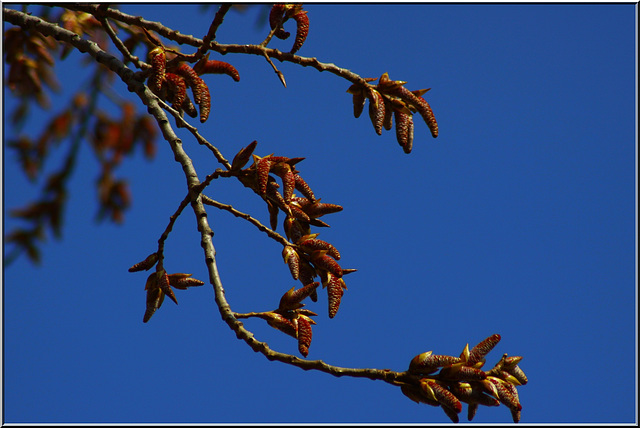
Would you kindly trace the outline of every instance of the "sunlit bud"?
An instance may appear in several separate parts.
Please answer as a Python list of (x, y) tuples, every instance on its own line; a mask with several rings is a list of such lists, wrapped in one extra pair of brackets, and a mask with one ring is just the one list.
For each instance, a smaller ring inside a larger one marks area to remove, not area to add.
[(184, 78), (187, 84), (192, 90), (194, 101), (200, 108), (201, 113), (200, 116), (200, 120), (203, 124), (207, 119), (209, 115), (211, 102), (209, 90), (207, 85), (198, 75), (195, 70), (185, 63), (182, 63), (175, 67), (172, 71)]
[(292, 337), (297, 338), (297, 321), (295, 324), (292, 319), (287, 318), (282, 315), (278, 313), (272, 312), (267, 313), (263, 314), (259, 317), (265, 319), (270, 326), (279, 330)]
[[(302, 236), (306, 235), (309, 231), (308, 224), (304, 225), (293, 216), (288, 216), (285, 218), (284, 225), (285, 233), (290, 241), (297, 242)], [(290, 204), (290, 209), (293, 205), (295, 204)]]
[[(275, 36), (280, 39), (287, 39), (290, 35), (290, 33), (285, 31), (282, 27), (283, 17), (284, 12), (287, 5), (283, 4), (274, 4), (270, 10), (269, 19), (270, 26), (272, 30), (276, 29), (274, 33)], [(279, 22), (280, 24), (277, 29), (276, 28)]]
[(340, 259), (340, 255), (337, 249), (331, 244), (322, 240), (312, 238), (302, 239), (296, 244), (303, 248), (306, 252), (311, 253), (317, 250), (324, 250), (328, 252), (326, 253), (338, 261)]
[(299, 278), (300, 264), (300, 259), (298, 254), (296, 250), (292, 247), (287, 245), (283, 249), (282, 255), (285, 263), (287, 264), (294, 280), (296, 280)]
[(309, 20), (306, 11), (299, 11), (290, 17), (295, 20), (297, 24), (295, 41), (290, 51), (291, 55), (292, 54), (296, 53), (302, 46), (307, 37), (309, 30)]
[(416, 356), (410, 361), (409, 372), (416, 374), (429, 374), (435, 372), (437, 368), (452, 365), (460, 362), (460, 358), (446, 355), (435, 355), (430, 351), (423, 353)]
[(193, 68), (198, 75), (209, 74), (224, 74), (228, 75), (233, 78), (233, 80), (237, 81), (241, 80), (239, 74), (235, 67), (228, 63), (222, 61), (214, 60), (208, 60), (204, 58), (196, 63)]
[(385, 107), (385, 114), (383, 120), (383, 126), (386, 131), (391, 130), (391, 129), (393, 125), (393, 110), (391, 104), (388, 100), (384, 99)]
[(148, 322), (152, 316), (160, 307), (164, 299), (164, 295), (163, 291), (159, 288), (155, 288), (147, 290), (146, 309), (143, 319), (144, 323)]
[(343, 210), (343, 207), (339, 205), (317, 202), (307, 205), (301, 208), (312, 218), (320, 217), (327, 214), (338, 212)]
[(158, 260), (158, 254), (156, 253), (152, 253), (144, 260), (140, 262), (135, 264), (127, 270), (130, 272), (136, 272), (144, 270), (148, 270), (156, 264)]
[(340, 278), (330, 275), (327, 285), (328, 302), (329, 310), (329, 318), (334, 318), (339, 308), (344, 291), (344, 281)]
[(274, 178), (268, 175), (268, 182), (267, 186), (266, 195), (269, 199), (271, 201), (278, 207), (287, 213), (289, 210), (289, 208), (283, 197), (278, 190), (279, 186), (276, 182)]
[(304, 211), (295, 203), (292, 203), (288, 205), (288, 206), (292, 216), (297, 219), (300, 220), (308, 222), (310, 221), (310, 218), (308, 214)]
[(447, 388), (441, 385), (437, 382), (430, 379), (426, 379), (420, 382), (423, 386), (423, 390), (425, 384), (429, 386), (433, 393), (437, 401), (444, 407), (446, 407), (452, 410), (456, 413), (460, 413), (462, 409), (462, 405), (458, 398), (453, 395)]
[(311, 343), (312, 337), (312, 333), (311, 324), (309, 318), (303, 316), (299, 316), (297, 320), (298, 322), (298, 349), (301, 354), (305, 357), (307, 357), (309, 352), (309, 347)]
[(469, 354), (467, 361), (469, 365), (473, 365), (482, 360), (497, 344), (500, 341), (501, 337), (499, 334), (494, 334), (481, 342), (472, 348)]
[(253, 140), (250, 144), (239, 151), (235, 156), (232, 162), (231, 170), (238, 170), (243, 168), (247, 164), (253, 153), (257, 145), (257, 141)]
[(307, 285), (310, 283), (314, 282), (314, 279), (317, 275), (315, 268), (305, 260), (300, 260), (299, 269), (299, 280), (303, 285)]
[(369, 94), (369, 115), (375, 131), (379, 135), (381, 135), (386, 111), (384, 101), (382, 96), (379, 92), (374, 89), (370, 89)]
[(413, 141), (413, 117), (410, 113), (408, 114), (397, 111), (394, 111), (395, 118), (396, 122), (396, 134), (397, 140), (399, 144), (403, 149), (405, 153), (410, 153), (412, 149)]
[(315, 251), (311, 256), (311, 262), (318, 268), (325, 270), (338, 278), (342, 277), (342, 270), (337, 262), (331, 257), (326, 254), (326, 251)]
[(165, 77), (166, 67), (166, 55), (163, 47), (156, 47), (149, 52), (148, 55), (152, 71), (149, 77), (148, 83), (150, 88), (154, 93), (159, 94), (161, 93), (161, 87)]
[(509, 383), (517, 386), (521, 386), (522, 385), (518, 379), (510, 373), (503, 370), (502, 372), (501, 370), (498, 376), (502, 379)]
[(353, 109), (354, 117), (357, 118), (361, 115), (364, 109), (366, 98), (363, 90), (358, 90), (353, 92)]
[(316, 200), (315, 196), (308, 184), (305, 181), (299, 174), (294, 174), (295, 185), (295, 189), (302, 193), (304, 196), (312, 202), (315, 202)]
[(178, 304), (177, 300), (171, 288), (168, 274), (163, 270), (158, 272), (157, 271), (158, 280), (158, 284), (160, 288), (169, 298), (174, 301), (174, 303)]
[(465, 363), (460, 363), (452, 366), (443, 368), (440, 375), (443, 378), (468, 381), (475, 380), (482, 380), (486, 378), (486, 373), (479, 369), (462, 365)]
[(528, 381), (527, 377), (520, 367), (516, 365), (508, 368), (507, 372), (509, 373), (518, 381), (520, 385), (524, 385), (528, 383)]
[(462, 361), (466, 362), (468, 360), (470, 352), (469, 349), (469, 345), (467, 344), (466, 343), (465, 347), (461, 353), (460, 357)]
[(157, 279), (158, 277), (156, 272), (152, 272), (147, 278), (145, 285), (145, 290), (153, 290), (151, 289), (159, 288), (159, 285)]
[(191, 274), (169, 274), (169, 281), (171, 286), (177, 289), (185, 290), (190, 287), (199, 286), (204, 285), (204, 281), (199, 280), (191, 277)]
[(495, 386), (497, 393), (499, 401), (503, 404), (510, 408), (511, 410), (518, 411), (522, 409), (517, 397), (512, 391), (511, 386), (515, 391), (515, 387), (507, 382), (503, 381), (500, 379), (491, 376), (486, 378)]
[(258, 186), (258, 190), (259, 194), (264, 195), (266, 194), (267, 186), (271, 164), (269, 157), (260, 158), (260, 157), (256, 155), (252, 155), (254, 159), (254, 162), (256, 170), (256, 178)]

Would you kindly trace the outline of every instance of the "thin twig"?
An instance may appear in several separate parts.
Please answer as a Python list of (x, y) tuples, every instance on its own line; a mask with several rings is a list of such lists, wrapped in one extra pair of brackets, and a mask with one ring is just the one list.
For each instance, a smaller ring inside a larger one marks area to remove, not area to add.
[[(324, 63), (315, 58), (304, 57), (258, 45), (222, 44), (212, 41), (208, 48), (221, 54), (233, 53), (265, 56), (265, 52), (269, 58), (274, 58), (282, 62), (291, 62), (306, 67), (312, 67), (321, 72), (325, 71), (343, 78), (355, 84), (359, 84), (363, 86), (370, 86), (365, 79), (347, 69), (339, 67), (332, 63)], [(203, 40), (189, 35), (185, 35), (175, 30), (169, 28), (158, 22), (151, 21), (124, 13), (116, 9), (109, 8), (104, 11), (105, 16), (118, 21), (152, 30), (166, 38), (180, 44), (198, 47), (203, 46)], [(97, 5), (85, 4), (63, 4), (65, 8), (92, 13), (97, 9)]]
[(277, 68), (266, 52), (265, 51), (264, 55), (266, 59), (272, 67), (279, 78), (281, 82), (285, 88), (287, 87), (285, 79), (283, 73), (279, 70)]
[[(305, 360), (289, 354), (274, 351), (264, 342), (258, 341), (251, 332), (244, 328), (242, 322), (236, 319), (227, 301), (216, 262), (215, 249), (212, 241), (213, 231), (209, 225), (206, 211), (200, 198), (190, 198), (201, 237), (201, 245), (204, 252), (205, 262), (209, 272), (209, 279), (214, 288), (215, 300), (222, 318), (239, 339), (244, 340), (254, 351), (262, 353), (269, 361), (278, 361), (298, 367), (304, 370), (317, 370), (338, 377), (344, 376), (382, 380), (391, 384), (395, 384), (400, 381), (414, 384), (418, 382), (416, 376), (403, 372), (394, 372), (389, 370), (344, 368), (330, 365), (320, 360)], [(3, 20), (27, 30), (33, 30), (72, 45), (81, 52), (89, 54), (99, 63), (104, 65), (118, 75), (131, 91), (136, 93), (160, 126), (163, 136), (170, 145), (176, 160), (182, 167), (190, 189), (200, 184), (196, 171), (191, 160), (182, 147), (182, 143), (170, 126), (168, 118), (158, 103), (158, 98), (144, 85), (135, 78), (135, 73), (115, 57), (105, 52), (94, 42), (86, 40), (74, 33), (39, 18), (14, 10), (4, 8)]]
[(136, 56), (132, 55), (127, 48), (116, 34), (105, 16), (101, 14), (97, 14), (93, 16), (95, 16), (102, 25), (106, 33), (108, 34), (114, 45), (122, 54), (125, 60), (125, 64), (127, 60), (128, 61), (132, 62), (137, 68), (141, 68), (140, 59)]
[(202, 195), (203, 201), (204, 204), (213, 206), (219, 209), (227, 211), (231, 213), (235, 216), (247, 220), (261, 231), (266, 233), (271, 238), (282, 244), (283, 246), (292, 245), (288, 240), (278, 233), (265, 226), (258, 220), (246, 213), (244, 213), (234, 208), (230, 205), (221, 203), (212, 199), (205, 195)]
[(178, 127), (185, 128), (195, 137), (199, 144), (208, 148), (214, 155), (220, 164), (221, 163), (227, 170), (231, 169), (231, 164), (222, 154), (219, 150), (201, 135), (199, 133), (198, 129), (193, 126), (185, 120), (181, 114), (166, 103), (161, 99), (156, 96), (158, 103), (166, 110), (173, 115), (176, 120)]
[(189, 203), (193, 197), (190, 192), (181, 202), (179, 206), (174, 214), (170, 216), (170, 220), (158, 241), (158, 252), (157, 250), (158, 258), (158, 265), (160, 269), (163, 267), (164, 249), (164, 245), (170, 234), (176, 221), (181, 214), (184, 209)]
[(221, 5), (214, 18), (207, 33), (203, 39), (201, 44), (198, 49), (194, 54), (184, 56), (182, 59), (189, 62), (195, 62), (202, 58), (207, 51), (212, 40), (215, 40), (217, 30), (222, 23), (227, 12), (228, 12), (232, 5), (231, 3), (225, 3)]

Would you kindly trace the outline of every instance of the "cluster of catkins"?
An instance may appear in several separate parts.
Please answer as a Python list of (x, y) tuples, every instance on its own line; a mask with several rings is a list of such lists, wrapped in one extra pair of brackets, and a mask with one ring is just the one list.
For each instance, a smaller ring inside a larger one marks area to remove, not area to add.
[[(273, 230), (277, 229), (279, 212), (286, 214), (283, 223), (285, 233), (290, 243), (284, 246), (282, 254), (284, 261), (288, 266), (293, 279), (301, 282), (302, 287), (296, 291), (294, 287), (285, 294), (278, 309), (279, 317), (292, 321), (298, 319), (292, 327), (285, 323), (286, 327), (281, 328), (277, 326), (278, 321), (272, 321), (272, 325), (288, 333), (302, 329), (309, 332), (308, 336), (310, 341), (310, 311), (300, 310), (301, 301), (307, 297), (317, 302), (317, 288), (322, 284), (322, 288), (327, 288), (329, 311), (329, 317), (333, 318), (337, 312), (346, 287), (343, 276), (356, 270), (354, 269), (343, 269), (338, 262), (342, 256), (332, 244), (318, 238), (319, 233), (311, 233), (311, 226), (320, 227), (330, 226), (319, 218), (325, 215), (341, 211), (343, 206), (321, 202), (314, 194), (295, 166), (304, 159), (270, 155), (262, 157), (252, 154), (258, 142), (254, 141), (238, 153), (233, 160), (231, 170), (245, 186), (252, 189), (266, 201), (270, 217), (270, 225)], [(302, 343), (299, 350), (305, 357), (308, 352), (308, 346)], [(242, 169), (252, 157), (254, 162), (249, 168)], [(274, 176), (280, 177), (281, 186)], [(296, 190), (302, 195), (297, 197)], [(321, 281), (314, 281), (317, 276)]]
[(285, 31), (282, 25), (289, 19), (296, 20), (296, 34), (294, 43), (289, 53), (294, 54), (301, 48), (308, 35), (309, 27), (309, 22), (307, 12), (302, 10), (302, 4), (274, 4), (270, 10), (269, 19), (270, 26), (277, 38), (284, 40), (290, 36), (289, 32)]
[[(388, 73), (384, 73), (380, 78), (377, 85), (370, 85), (354, 84), (346, 91), (353, 95), (354, 116), (358, 118), (363, 111), (366, 100), (369, 99), (369, 115), (375, 131), (379, 135), (383, 134), (381, 129), (392, 130), (394, 118), (396, 123), (396, 134), (397, 140), (406, 154), (410, 153), (413, 147), (414, 126), (413, 117), (414, 112), (419, 113), (429, 128), (434, 139), (438, 136), (438, 125), (430, 105), (422, 96), (431, 88), (411, 91), (403, 86), (408, 82), (402, 81), (394, 81), (389, 79)], [(378, 79), (375, 78), (366, 78), (367, 83)]]
[(209, 117), (211, 105), (211, 100), (208, 86), (200, 76), (204, 74), (227, 74), (237, 82), (241, 79), (238, 72), (232, 65), (222, 61), (214, 60), (209, 60), (209, 53), (200, 59), (193, 67), (183, 62), (178, 63), (168, 66), (166, 50), (161, 45), (149, 51), (148, 57), (151, 67), (151, 71), (148, 78), (148, 85), (151, 90), (162, 99), (172, 103), (172, 107), (181, 113), (185, 112), (192, 117), (197, 117), (196, 108), (187, 93), (187, 88), (191, 88), (194, 102), (200, 108), (200, 120), (203, 124)]
[(486, 371), (480, 370), (485, 362), (485, 357), (497, 344), (501, 338), (499, 334), (494, 334), (481, 342), (470, 350), (467, 344), (459, 357), (444, 355), (435, 355), (430, 351), (415, 356), (410, 362), (408, 373), (420, 378), (417, 384), (401, 384), (401, 391), (413, 401), (441, 407), (453, 422), (459, 422), (458, 414), (462, 411), (462, 401), (468, 404), (468, 420), (471, 421), (475, 415), (479, 405), (494, 406), (504, 405), (510, 409), (514, 423), (519, 422), (522, 407), (520, 403), (516, 387), (527, 384), (527, 377), (518, 364), (523, 358), (519, 356), (509, 357), (505, 354), (491, 370)]
[[(148, 322), (152, 315), (159, 309), (163, 302), (166, 294), (175, 304), (179, 304), (171, 287), (181, 290), (185, 290), (190, 287), (204, 285), (204, 282), (195, 278), (192, 278), (192, 274), (180, 273), (168, 274), (164, 269), (160, 268), (148, 276), (145, 285), (145, 290), (147, 291), (146, 306), (146, 310), (143, 319), (144, 323)], [(151, 269), (158, 262), (159, 257), (157, 252), (151, 254), (144, 260), (133, 265), (128, 271), (135, 272)]]

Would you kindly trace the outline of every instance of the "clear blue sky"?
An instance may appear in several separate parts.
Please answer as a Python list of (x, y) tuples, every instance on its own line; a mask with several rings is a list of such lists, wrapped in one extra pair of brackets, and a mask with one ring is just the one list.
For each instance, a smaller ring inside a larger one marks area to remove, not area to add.
[[(344, 205), (344, 212), (326, 217), (331, 226), (319, 235), (340, 249), (343, 266), (359, 270), (346, 278), (348, 288), (336, 318), (328, 319), (325, 293), (307, 307), (319, 313), (309, 356), (337, 366), (406, 369), (413, 355), (427, 351), (452, 355), (496, 332), (503, 338), (486, 363), (491, 367), (503, 353), (520, 356), (530, 384), (519, 388), (523, 423), (637, 423), (636, 236), (636, 5), (308, 5), (311, 32), (299, 54), (347, 68), (367, 78), (387, 72), (411, 89), (432, 88), (426, 96), (439, 122), (440, 136), (434, 140), (423, 122), (416, 121), (414, 151), (406, 156), (390, 131), (376, 135), (366, 114), (355, 120), (347, 81), (334, 75), (275, 61), (289, 84), (285, 90), (263, 57), (240, 55), (214, 56), (234, 64), (241, 76), (239, 84), (224, 76), (211, 76), (212, 117), (199, 130), (229, 158), (254, 139), (259, 141), (256, 153), (307, 157), (297, 168), (323, 201)], [(146, 273), (128, 273), (126, 269), (155, 250), (159, 236), (185, 194), (184, 174), (164, 142), (152, 163), (139, 153), (116, 172), (130, 179), (134, 202), (123, 226), (95, 225), (97, 163), (87, 144), (72, 179), (63, 240), (49, 239), (43, 247), (43, 265), (36, 268), (23, 258), (3, 271), (3, 422), (191, 422), (448, 423), (441, 409), (415, 404), (386, 382), (341, 378), (271, 362), (252, 351), (221, 321), (210, 286), (176, 292), (179, 306), (167, 300), (147, 325), (143, 323)], [(239, 219), (211, 207), (209, 215), (227, 299), (236, 312), (271, 310), (294, 283), (280, 257), (281, 246)], [(182, 215), (167, 243), (165, 266), (171, 272), (189, 272), (204, 280), (207, 275), (192, 212)], [(214, 13), (187, 5), (126, 5), (122, 9), (202, 38)], [(37, 197), (5, 148), (3, 152), (4, 227), (6, 232), (18, 224), (6, 212)], [(257, 196), (236, 182), (218, 181), (207, 190), (208, 195), (268, 222), (267, 210)], [(242, 14), (230, 11), (217, 35), (221, 43), (260, 43), (267, 29), (255, 25), (257, 9)], [(296, 341), (255, 319), (244, 325), (276, 350), (297, 354)], [(179, 132), (202, 177), (217, 167), (214, 158), (185, 133)], [(511, 423), (508, 408), (480, 408), (474, 423)], [(77, 88), (84, 80), (72, 55), (69, 65), (60, 64), (62, 87)], [(46, 167), (53, 169), (66, 151), (61, 145)], [(41, 131), (44, 116), (31, 121), (31, 136)], [(270, 46), (287, 51), (293, 42), (276, 40)], [(5, 113), (15, 105), (5, 89)], [(117, 80), (113, 89), (131, 97)], [(5, 139), (13, 136), (11, 126), (5, 125)]]

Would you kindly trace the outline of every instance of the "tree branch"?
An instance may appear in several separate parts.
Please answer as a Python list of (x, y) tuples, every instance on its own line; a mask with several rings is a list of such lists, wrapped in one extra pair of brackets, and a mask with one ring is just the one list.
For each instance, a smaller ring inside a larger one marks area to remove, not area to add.
[[(417, 377), (404, 372), (394, 372), (389, 370), (344, 368), (330, 365), (320, 360), (304, 360), (292, 355), (272, 350), (267, 344), (256, 339), (253, 333), (244, 328), (243, 323), (236, 318), (225, 297), (225, 292), (217, 267), (215, 255), (216, 251), (212, 241), (214, 233), (209, 225), (206, 212), (201, 197), (190, 193), (191, 204), (196, 217), (206, 264), (209, 271), (209, 279), (214, 288), (215, 300), (222, 318), (235, 333), (237, 338), (243, 340), (255, 351), (262, 353), (269, 361), (277, 361), (295, 366), (305, 370), (317, 370), (338, 377), (344, 376), (365, 378), (383, 381), (394, 384), (398, 382), (417, 383)], [(74, 33), (34, 16), (4, 8), (4, 20), (23, 28), (37, 31), (43, 34), (72, 45), (81, 52), (89, 54), (98, 62), (117, 74), (126, 85), (129, 91), (136, 93), (147, 107), (150, 114), (157, 120), (165, 140), (169, 143), (177, 161), (183, 168), (189, 190), (200, 185), (197, 173), (189, 157), (182, 147), (182, 143), (170, 126), (168, 118), (159, 104), (156, 96), (141, 82), (135, 79), (136, 74), (118, 59), (102, 50), (96, 43), (83, 39)]]
[[(208, 48), (223, 55), (230, 53), (248, 54), (277, 59), (282, 62), (291, 62), (306, 67), (311, 67), (321, 72), (325, 71), (343, 78), (354, 84), (365, 86), (370, 86), (365, 79), (347, 69), (339, 67), (332, 63), (324, 63), (315, 58), (303, 57), (263, 46), (257, 45), (223, 44), (212, 41)], [(181, 45), (187, 45), (199, 48), (203, 45), (203, 40), (189, 35), (182, 34), (178, 31), (168, 28), (159, 22), (150, 21), (124, 13), (116, 9), (109, 8), (104, 11), (104, 15), (112, 19), (124, 22), (130, 25), (136, 25), (156, 32), (162, 36)], [(97, 12), (98, 6), (82, 4), (65, 4), (64, 7), (89, 13)]]

